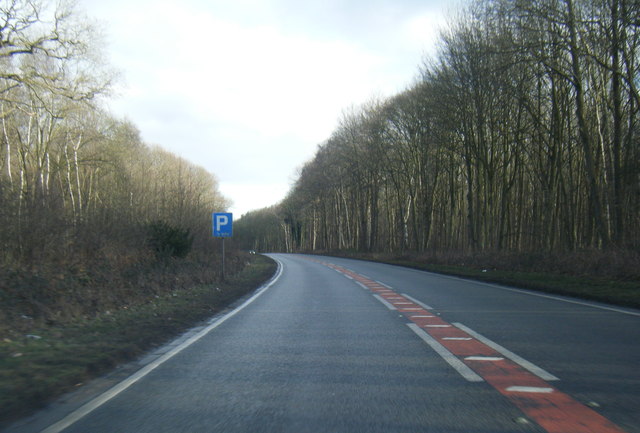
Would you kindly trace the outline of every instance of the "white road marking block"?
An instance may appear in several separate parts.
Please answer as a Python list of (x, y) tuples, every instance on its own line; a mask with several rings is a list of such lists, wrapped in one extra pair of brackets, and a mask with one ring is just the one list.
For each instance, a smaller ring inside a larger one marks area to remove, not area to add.
[(539, 387), (517, 386), (512, 386), (507, 388), (506, 387), (506, 391), (512, 392), (531, 393), (552, 393), (554, 388)]
[(484, 382), (483, 378), (477, 374), (459, 359), (416, 324), (411, 323), (406, 325), (443, 358), (446, 362), (468, 381), (473, 382)]
[(505, 359), (501, 357), (495, 357), (477, 356), (468, 356), (470, 357), (466, 357), (463, 359), (470, 361), (501, 361)]

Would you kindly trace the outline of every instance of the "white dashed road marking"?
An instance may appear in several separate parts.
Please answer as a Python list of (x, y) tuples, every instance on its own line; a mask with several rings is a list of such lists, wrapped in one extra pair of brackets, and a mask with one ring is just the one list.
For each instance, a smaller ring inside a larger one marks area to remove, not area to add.
[(511, 392), (534, 393), (552, 393), (554, 388), (538, 387), (516, 386), (512, 386), (507, 388), (506, 387), (506, 391)]

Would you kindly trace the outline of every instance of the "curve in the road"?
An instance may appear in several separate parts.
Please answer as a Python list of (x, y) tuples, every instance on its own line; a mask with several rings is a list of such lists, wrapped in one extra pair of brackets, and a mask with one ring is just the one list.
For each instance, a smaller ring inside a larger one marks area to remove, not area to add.
[(412, 322), (408, 326), (468, 381), (486, 381), (542, 427), (550, 433), (625, 433), (620, 428), (596, 412), (549, 384), (549, 382), (558, 378), (492, 342), (459, 323), (448, 323), (432, 312), (432, 308), (407, 296), (396, 292), (392, 287), (335, 264), (314, 260), (342, 274), (373, 294), (373, 296), (390, 309), (395, 310)]
[(45, 429), (40, 433), (59, 433), (100, 407), (127, 389), (173, 357), (195, 343), (209, 333), (240, 312), (258, 298), (278, 280), (282, 271), (282, 267), (281, 263), (277, 261), (278, 267), (274, 276), (248, 299), (239, 306), (216, 320), (208, 326), (162, 356), (147, 365), (131, 376), (74, 411), (59, 421)]

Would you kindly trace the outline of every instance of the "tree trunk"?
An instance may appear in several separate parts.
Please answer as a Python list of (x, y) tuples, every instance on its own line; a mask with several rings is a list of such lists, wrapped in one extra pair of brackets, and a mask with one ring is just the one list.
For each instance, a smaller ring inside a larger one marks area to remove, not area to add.
[(593, 153), (593, 149), (585, 115), (585, 109), (583, 81), (578, 42), (575, 13), (573, 5), (573, 0), (566, 0), (568, 21), (567, 22), (570, 38), (570, 51), (572, 71), (572, 82), (575, 92), (575, 101), (576, 105), (575, 109), (578, 126), (579, 140), (584, 152), (586, 174), (589, 188), (589, 194), (590, 214), (595, 224), (603, 248), (608, 247), (610, 239), (605, 220), (599, 192), (596, 173)]

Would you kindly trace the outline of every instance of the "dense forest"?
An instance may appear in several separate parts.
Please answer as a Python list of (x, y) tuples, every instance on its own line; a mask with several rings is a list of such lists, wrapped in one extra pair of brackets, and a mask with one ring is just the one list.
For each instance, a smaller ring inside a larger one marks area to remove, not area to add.
[[(63, 316), (84, 315), (123, 305), (165, 289), (180, 287), (179, 279), (215, 281), (210, 230), (210, 212), (225, 210), (228, 201), (220, 194), (214, 177), (203, 169), (159, 148), (145, 144), (135, 126), (129, 122), (116, 119), (102, 108), (109, 95), (116, 74), (101, 59), (101, 42), (84, 16), (66, 2), (40, 2), (12, 0), (0, 4), (0, 179), (0, 299), (4, 307), (0, 310), (0, 325), (27, 319), (63, 320)], [(187, 262), (175, 262), (189, 254), (189, 272), (180, 273), (174, 268)]]
[(488, 0), (474, 2), (442, 31), (437, 56), (426, 59), (419, 69), (419, 78), (404, 92), (382, 100), (373, 100), (344, 114), (330, 137), (318, 147), (315, 157), (301, 168), (298, 178), (287, 197), (276, 206), (248, 213), (236, 224), (239, 239), (248, 248), (265, 251), (336, 251), (422, 254), (437, 251), (457, 251), (468, 255), (491, 251), (513, 252), (636, 251), (640, 248), (640, 32), (640, 2), (633, 0)]

